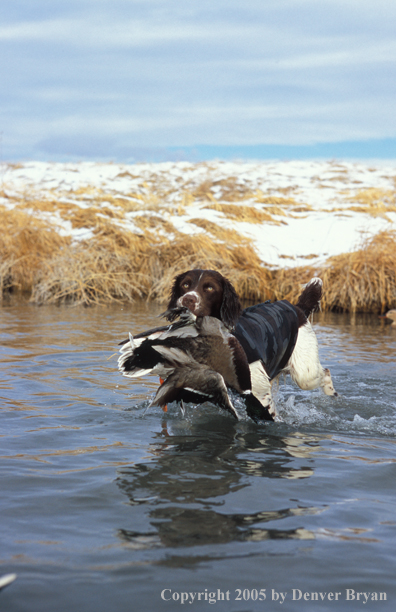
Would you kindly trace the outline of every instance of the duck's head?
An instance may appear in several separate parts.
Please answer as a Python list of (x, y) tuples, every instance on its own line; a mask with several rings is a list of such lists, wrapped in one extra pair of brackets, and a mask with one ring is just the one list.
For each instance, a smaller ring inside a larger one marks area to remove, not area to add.
[(391, 320), (392, 321), (392, 325), (395, 325), (396, 323), (396, 309), (391, 309), (393, 310), (389, 310), (385, 315), (386, 318)]
[(396, 327), (396, 309), (391, 309), (384, 315), (379, 315), (379, 318), (384, 318), (390, 320), (391, 324), (392, 325)]

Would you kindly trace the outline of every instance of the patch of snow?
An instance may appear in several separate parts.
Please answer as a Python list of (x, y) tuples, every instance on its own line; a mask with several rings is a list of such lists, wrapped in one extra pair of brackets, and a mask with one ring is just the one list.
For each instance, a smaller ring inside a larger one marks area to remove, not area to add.
[[(30, 162), (5, 166), (2, 178), (2, 188), (5, 194), (0, 203), (7, 208), (18, 206), (18, 200), (29, 201), (41, 198), (88, 209), (91, 205), (117, 210), (112, 198), (121, 197), (134, 202), (154, 196), (161, 207), (161, 212), (155, 213), (147, 203), (139, 212), (125, 212), (125, 219), (112, 221), (132, 232), (139, 231), (133, 223), (133, 216), (145, 214), (158, 214), (174, 225), (177, 231), (191, 235), (201, 233), (203, 229), (190, 222), (194, 218), (204, 219), (235, 230), (252, 240), (261, 259), (266, 265), (287, 267), (322, 262), (328, 257), (356, 249), (364, 236), (368, 237), (382, 230), (395, 227), (396, 212), (386, 212), (387, 218), (349, 210), (358, 191), (374, 189), (395, 193), (396, 162), (328, 162), (324, 161), (246, 162), (214, 161), (206, 163), (172, 162), (128, 164), (98, 163), (91, 162), (69, 163)], [(283, 208), (287, 216), (272, 214), (280, 225), (264, 222), (259, 224), (237, 221), (226, 218), (220, 212), (206, 207), (212, 202), (196, 199), (179, 214), (174, 210), (182, 201), (183, 194), (192, 192), (204, 184), (216, 201), (221, 201), (223, 186), (220, 182), (229, 179), (248, 191), (246, 199), (230, 203), (251, 206), (262, 212), (267, 207), (254, 196), (261, 191), (264, 197), (291, 199), (300, 205), (307, 205), (313, 209), (293, 212), (293, 206)], [(93, 235), (91, 229), (75, 228), (58, 213), (34, 212), (55, 223), (62, 235), (69, 235), (74, 240), (89, 240)]]

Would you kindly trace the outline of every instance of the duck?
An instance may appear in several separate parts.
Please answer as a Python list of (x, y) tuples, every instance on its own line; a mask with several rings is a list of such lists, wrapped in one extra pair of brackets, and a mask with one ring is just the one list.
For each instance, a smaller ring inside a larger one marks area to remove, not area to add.
[(150, 374), (158, 375), (163, 381), (150, 405), (163, 407), (173, 401), (181, 403), (190, 402), (198, 404), (210, 401), (230, 413), (237, 420), (241, 419), (232, 401), (229, 390), (231, 388), (243, 398), (248, 416), (255, 421), (272, 421), (273, 417), (265, 406), (253, 395), (250, 370), (246, 355), (239, 342), (219, 319), (211, 316), (198, 317), (185, 308), (177, 308), (174, 313), (170, 313), (171, 320), (179, 317), (176, 322), (140, 333), (122, 342), (118, 362), (119, 371), (125, 376), (135, 378)]
[(396, 327), (396, 309), (390, 309), (383, 317), (391, 320), (391, 325), (394, 327)]

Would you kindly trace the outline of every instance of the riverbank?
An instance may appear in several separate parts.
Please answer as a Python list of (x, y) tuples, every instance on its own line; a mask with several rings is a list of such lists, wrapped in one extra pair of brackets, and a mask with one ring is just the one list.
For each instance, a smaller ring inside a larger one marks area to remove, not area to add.
[(231, 280), (242, 298), (255, 301), (284, 298), (294, 300), (305, 282), (314, 275), (322, 276), (325, 284), (324, 310), (379, 312), (396, 307), (396, 163), (294, 162), (216, 162), (192, 164), (186, 162), (130, 165), (89, 163), (72, 164), (32, 162), (21, 164), (3, 164), (1, 168), (0, 209), (0, 278), (1, 294), (18, 291), (29, 294), (35, 303), (71, 301), (84, 304), (141, 298), (166, 302), (173, 277), (179, 272), (194, 267), (218, 269)]

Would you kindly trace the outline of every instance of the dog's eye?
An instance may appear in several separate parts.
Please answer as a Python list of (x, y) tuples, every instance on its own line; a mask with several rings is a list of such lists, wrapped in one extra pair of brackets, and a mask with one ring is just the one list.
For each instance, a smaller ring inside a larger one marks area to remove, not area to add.
[(183, 283), (182, 286), (183, 289), (188, 289), (190, 287), (190, 283), (191, 282), (187, 281)]
[(207, 285), (205, 288), (206, 291), (211, 292), (215, 291), (214, 287), (210, 285)]

